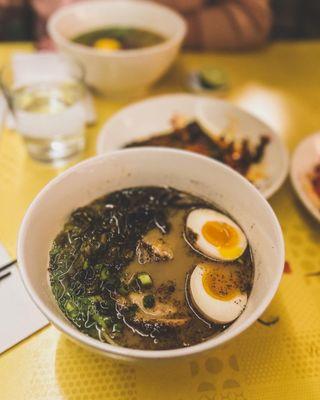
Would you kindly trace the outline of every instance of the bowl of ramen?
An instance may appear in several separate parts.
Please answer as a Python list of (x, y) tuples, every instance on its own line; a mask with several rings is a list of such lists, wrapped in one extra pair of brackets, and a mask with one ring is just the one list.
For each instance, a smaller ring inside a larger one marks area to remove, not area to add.
[(72, 4), (61, 8), (53, 14), (48, 23), (48, 32), (59, 50), (82, 64), (85, 70), (87, 84), (99, 92), (108, 95), (125, 95), (143, 92), (166, 72), (173, 62), (179, 50), (186, 33), (186, 24), (182, 17), (167, 7), (147, 1), (110, 0), (106, 1), (95, 0)]
[(26, 213), (19, 233), (18, 260), (23, 280), (30, 295), (39, 308), (56, 327), (73, 339), (105, 355), (129, 360), (166, 359), (191, 355), (211, 349), (233, 338), (250, 326), (263, 312), (276, 292), (282, 273), (284, 262), (284, 246), (280, 226), (270, 206), (258, 191), (241, 176), (222, 164), (199, 155), (179, 150), (150, 148), (122, 150), (90, 159), (71, 168), (49, 183), (35, 199)]

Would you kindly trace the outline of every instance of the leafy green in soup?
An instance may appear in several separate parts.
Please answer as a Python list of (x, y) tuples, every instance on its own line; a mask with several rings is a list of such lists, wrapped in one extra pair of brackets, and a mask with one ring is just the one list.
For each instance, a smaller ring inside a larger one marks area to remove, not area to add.
[(148, 30), (130, 27), (105, 27), (94, 30), (83, 33), (71, 39), (76, 43), (78, 43), (87, 46), (93, 47), (98, 49), (110, 51), (135, 49), (153, 46), (161, 43), (165, 41), (165, 37), (157, 33)]

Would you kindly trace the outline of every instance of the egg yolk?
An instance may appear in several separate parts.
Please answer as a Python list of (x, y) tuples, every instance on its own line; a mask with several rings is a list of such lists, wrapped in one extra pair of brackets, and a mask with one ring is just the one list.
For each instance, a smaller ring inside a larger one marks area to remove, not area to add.
[(240, 294), (240, 274), (237, 274), (235, 268), (229, 265), (225, 266), (218, 266), (218, 265), (214, 267), (211, 266), (203, 268), (202, 283), (203, 286), (208, 295), (219, 300), (226, 301), (232, 300), (232, 299)]
[(206, 241), (217, 248), (222, 256), (226, 258), (237, 258), (242, 254), (242, 250), (239, 246), (239, 235), (236, 229), (230, 225), (224, 222), (212, 221), (207, 221), (203, 226), (201, 232)]
[(121, 44), (118, 40), (114, 39), (104, 38), (100, 38), (102, 39), (98, 39), (94, 44), (93, 48), (109, 51), (121, 50)]

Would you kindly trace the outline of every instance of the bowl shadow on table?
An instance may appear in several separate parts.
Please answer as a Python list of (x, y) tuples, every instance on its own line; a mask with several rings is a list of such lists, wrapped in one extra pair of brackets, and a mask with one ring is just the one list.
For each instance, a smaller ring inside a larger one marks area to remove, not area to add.
[(172, 93), (188, 92), (185, 82), (186, 82), (186, 72), (177, 60), (161, 77), (150, 85), (139, 90), (110, 95), (102, 93), (92, 86), (87, 86), (92, 95), (99, 99), (111, 101), (122, 106), (130, 105), (133, 102), (138, 102), (157, 95)]
[[(297, 217), (293, 214), (297, 213), (298, 217), (307, 225), (309, 230), (311, 234), (312, 239), (319, 240), (320, 236), (319, 224), (306, 208), (298, 197), (294, 190), (291, 182), (289, 178), (287, 178), (278, 192), (273, 195), (269, 200), (271, 205), (278, 216), (282, 214), (286, 214), (288, 220), (290, 220), (285, 222), (290, 225), (292, 222), (292, 216)], [(280, 220), (281, 223), (281, 217)]]
[(70, 400), (83, 398), (98, 399), (108, 398), (109, 399), (130, 399), (134, 400), (135, 396), (136, 386), (135, 368), (128, 364), (121, 363), (112, 359), (106, 358), (98, 354), (88, 350), (71, 341), (63, 335), (61, 335), (58, 342), (56, 351), (55, 364), (56, 378), (64, 399)]
[(130, 363), (124, 363), (101, 356), (77, 345), (62, 335), (58, 343), (55, 368), (57, 381), (64, 399), (69, 400), (84, 398), (97, 399), (138, 400), (143, 398), (148, 400), (159, 399), (163, 396), (168, 400), (180, 400), (188, 398), (201, 399), (210, 399), (216, 393), (222, 390), (235, 391), (241, 396), (242, 390), (241, 385), (237, 377), (239, 373), (239, 367), (236, 355), (230, 353), (226, 346), (194, 358), (175, 360), (168, 362), (157, 361), (153, 363), (135, 365)]
[(317, 241), (319, 244), (320, 240), (320, 235), (319, 222), (310, 213), (303, 204), (301, 200), (298, 197), (291, 186), (290, 188), (292, 197), (293, 197), (293, 201), (295, 208), (297, 211), (300, 217), (308, 227), (309, 229), (312, 240)]
[[(246, 388), (245, 384), (247, 371), (245, 366), (250, 365), (251, 361), (246, 349), (253, 344), (257, 350), (266, 343), (266, 350), (274, 345), (272, 336), (281, 338), (284, 333), (278, 326), (268, 327), (256, 323), (239, 337), (223, 346), (192, 358), (174, 360), (167, 362), (156, 361), (152, 363), (142, 364), (124, 363), (101, 356), (77, 345), (62, 335), (58, 342), (55, 363), (56, 378), (64, 399), (69, 400), (90, 398), (90, 400), (100, 399), (135, 400), (144, 399), (153, 400), (165, 398), (169, 400), (180, 400), (190, 398), (197, 400), (204, 400), (228, 398), (245, 399)], [(280, 298), (265, 314), (267, 318), (276, 313), (278, 308), (283, 311)], [(263, 357), (262, 363), (266, 361)]]

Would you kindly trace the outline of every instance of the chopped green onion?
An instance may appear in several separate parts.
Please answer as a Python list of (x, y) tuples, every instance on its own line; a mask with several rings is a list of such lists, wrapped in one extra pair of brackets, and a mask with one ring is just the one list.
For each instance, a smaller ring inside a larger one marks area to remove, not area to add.
[(120, 322), (116, 322), (115, 324), (114, 322), (112, 329), (112, 333), (121, 333), (123, 329), (123, 324)]
[(107, 326), (105, 319), (105, 318), (98, 314), (94, 314), (93, 317), (93, 318), (101, 327), (105, 329)]
[(104, 317), (105, 324), (110, 328), (112, 324), (114, 319), (112, 317), (108, 316)]
[(143, 306), (148, 309), (153, 308), (155, 304), (155, 299), (153, 295), (147, 295), (143, 297)]
[(71, 318), (77, 318), (79, 314), (80, 313), (76, 310), (73, 311), (69, 314)]
[(122, 294), (120, 295), (124, 296), (128, 295), (129, 291), (128, 286), (126, 284), (122, 284), (119, 288), (118, 290), (119, 294)]
[(110, 277), (110, 273), (108, 269), (107, 268), (103, 268), (100, 273), (100, 279), (103, 281), (108, 280)]
[(94, 268), (96, 271), (100, 271), (105, 267), (104, 264), (96, 264), (95, 266), (94, 264)]
[(137, 275), (136, 280), (140, 289), (147, 289), (152, 287), (153, 286), (153, 282), (151, 277), (148, 273), (142, 272)]
[(101, 296), (99, 295), (93, 295), (95, 296), (91, 296), (90, 295), (89, 300), (94, 303), (99, 302), (103, 300)]
[(76, 309), (76, 308), (75, 304), (71, 301), (70, 300), (68, 301), (67, 302), (65, 306), (66, 311), (68, 311), (70, 313)]

